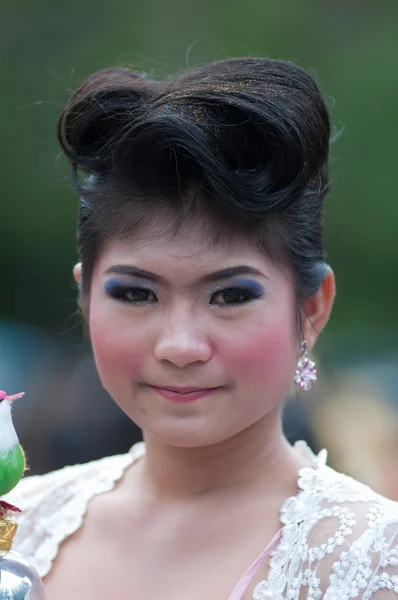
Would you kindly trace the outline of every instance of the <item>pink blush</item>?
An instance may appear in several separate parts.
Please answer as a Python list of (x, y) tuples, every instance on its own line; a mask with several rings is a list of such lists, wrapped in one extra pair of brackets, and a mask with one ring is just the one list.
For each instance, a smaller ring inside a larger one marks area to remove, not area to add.
[(106, 387), (111, 391), (115, 383), (123, 383), (132, 382), (141, 370), (143, 359), (145, 353), (142, 344), (131, 335), (131, 331), (128, 328), (120, 329), (105, 321), (98, 317), (98, 321), (93, 314), (90, 320), (90, 327), (92, 346), (98, 371), (102, 380)]
[[(295, 354), (292, 330), (287, 320), (276, 321), (266, 325), (256, 333), (247, 333), (239, 339), (229, 340), (230, 343), (223, 345), (222, 357), (223, 365), (228, 372), (232, 374), (237, 383), (247, 385), (251, 388), (263, 388), (265, 395), (274, 395), (279, 388), (288, 388), (292, 379), (295, 362)], [(291, 360), (289, 360), (289, 354), (291, 354)]]

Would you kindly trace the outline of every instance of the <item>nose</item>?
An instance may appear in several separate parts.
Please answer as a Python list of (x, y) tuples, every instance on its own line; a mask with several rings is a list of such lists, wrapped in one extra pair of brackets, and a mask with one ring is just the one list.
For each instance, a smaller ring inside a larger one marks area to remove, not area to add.
[(181, 368), (196, 362), (206, 362), (210, 359), (212, 352), (210, 343), (199, 323), (194, 321), (193, 315), (189, 313), (184, 316), (180, 314), (169, 317), (156, 341), (154, 352), (156, 359), (160, 361), (167, 361)]

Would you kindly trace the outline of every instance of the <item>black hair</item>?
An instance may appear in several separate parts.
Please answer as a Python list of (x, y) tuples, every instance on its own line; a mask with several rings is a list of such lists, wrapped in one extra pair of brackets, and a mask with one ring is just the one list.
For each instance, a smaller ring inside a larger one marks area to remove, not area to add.
[(73, 169), (74, 181), (81, 198), (78, 228), (78, 245), (83, 267), (82, 294), (89, 292), (93, 266), (103, 243), (114, 237), (122, 238), (143, 229), (155, 219), (162, 219), (162, 227), (173, 236), (182, 224), (201, 224), (202, 232), (212, 243), (224, 242), (241, 235), (258, 245), (291, 272), (299, 305), (318, 290), (327, 272), (322, 239), (323, 201), (328, 188), (328, 165), (330, 126), (328, 111), (321, 93), (313, 77), (302, 68), (289, 62), (263, 58), (238, 58), (216, 62), (159, 82), (126, 68), (109, 68), (94, 73), (73, 93), (58, 122), (58, 140)]

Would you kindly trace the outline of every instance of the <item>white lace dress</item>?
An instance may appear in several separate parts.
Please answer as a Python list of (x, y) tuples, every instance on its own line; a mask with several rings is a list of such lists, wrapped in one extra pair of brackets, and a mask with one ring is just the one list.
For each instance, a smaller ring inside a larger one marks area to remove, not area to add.
[[(268, 579), (261, 579), (261, 564), (255, 575), (256, 585), (252, 596), (254, 600), (319, 600), (347, 600), (353, 598), (384, 600), (398, 600), (398, 503), (385, 499), (366, 486), (326, 466), (326, 450), (315, 457), (304, 442), (298, 442), (295, 447), (312, 460), (312, 467), (300, 469), (297, 495), (286, 500), (281, 508), (280, 515), (282, 533), (270, 556)], [(45, 475), (27, 477), (4, 499), (20, 507), (23, 511), (19, 518), (19, 526), (13, 549), (25, 556), (43, 577), (50, 571), (61, 542), (78, 529), (82, 524), (89, 500), (96, 495), (111, 490), (126, 468), (145, 453), (143, 442), (133, 446), (129, 453), (105, 458), (85, 464), (68, 467)]]

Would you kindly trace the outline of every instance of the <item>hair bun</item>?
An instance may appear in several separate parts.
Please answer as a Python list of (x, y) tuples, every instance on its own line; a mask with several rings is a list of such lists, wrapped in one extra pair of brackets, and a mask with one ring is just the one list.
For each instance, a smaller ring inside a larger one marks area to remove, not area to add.
[(128, 127), (131, 121), (144, 106), (150, 95), (154, 82), (137, 73), (126, 68), (115, 67), (101, 70), (88, 77), (84, 82), (73, 94), (58, 121), (58, 138), (62, 148), (68, 158), (73, 165), (93, 172), (103, 170), (107, 167), (112, 149), (109, 144), (117, 131), (121, 132)]
[(214, 63), (158, 84), (126, 68), (108, 68), (93, 74), (74, 93), (59, 122), (59, 140), (73, 166), (94, 173), (111, 172), (145, 193), (175, 196), (195, 185), (235, 214), (249, 218), (286, 210), (306, 191), (323, 195), (326, 183), (330, 128), (327, 109), (315, 81), (304, 69), (288, 62), (266, 59), (242, 58)]

